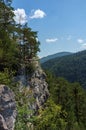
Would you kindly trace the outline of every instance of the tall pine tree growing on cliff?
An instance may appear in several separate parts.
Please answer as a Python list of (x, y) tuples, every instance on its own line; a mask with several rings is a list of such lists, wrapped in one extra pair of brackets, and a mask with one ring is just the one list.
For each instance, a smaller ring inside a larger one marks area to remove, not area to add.
[(22, 29), (23, 37), (24, 53), (24, 55), (26, 59), (31, 59), (36, 56), (38, 51), (39, 51), (39, 44), (40, 44), (38, 40), (37, 42), (37, 32), (31, 31), (33, 30), (26, 25), (28, 24), (25, 24)]
[[(27, 63), (31, 68), (31, 65), (29, 64), (31, 59), (36, 56), (38, 51), (39, 51), (39, 41), (37, 39), (37, 32), (32, 31), (31, 28), (30, 28), (26, 25), (28, 24), (22, 25), (19, 23), (20, 24), (16, 24), (14, 20), (14, 11), (11, 5), (12, 4), (12, 0), (0, 0), (0, 70), (2, 71), (5, 69), (3, 68), (8, 68), (9, 72), (13, 70), (19, 71), (18, 70), (17, 68), (20, 68), (21, 63), (20, 60), (21, 58), (23, 60), (23, 64), (25, 64)], [(21, 39), (21, 44), (20, 42)], [(27, 69), (27, 64), (26, 66)]]
[(8, 68), (9, 72), (17, 65), (16, 60), (17, 50), (16, 46), (17, 46), (16, 42), (13, 38), (13, 36), (15, 28), (14, 16), (13, 9), (11, 6), (12, 1), (10, 0), (0, 0), (0, 68), (2, 72), (5, 69), (3, 68)]
[(40, 42), (37, 40), (37, 32), (32, 31), (32, 29), (28, 27), (27, 23), (23, 24), (25, 25), (17, 25), (19, 26), (18, 31), (18, 35), (17, 33), (18, 37), (18, 40), (20, 52), (20, 57), (21, 61), (20, 59), (21, 67), (21, 69), (23, 65), (23, 69), (24, 69), (29, 72), (31, 72), (31, 69), (33, 69), (33, 63), (32, 65), (33, 57), (36, 57), (37, 56), (37, 52), (40, 51), (39, 46)]

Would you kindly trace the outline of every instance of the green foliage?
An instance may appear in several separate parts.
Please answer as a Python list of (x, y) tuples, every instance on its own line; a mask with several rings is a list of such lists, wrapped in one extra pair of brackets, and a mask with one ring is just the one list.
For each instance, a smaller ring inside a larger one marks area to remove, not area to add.
[(27, 23), (24, 25), (16, 25), (15, 21), (14, 20), (14, 14), (13, 9), (11, 5), (12, 1), (10, 0), (4, 1), (6, 0), (1, 0), (0, 3), (0, 71), (4, 71), (4, 68), (8, 68), (10, 74), (11, 71), (15, 71), (18, 75), (21, 70), (22, 66), (24, 66), (24, 68), (28, 70), (27, 73), (30, 73), (35, 70), (34, 69), (33, 65), (30, 62), (31, 59), (36, 56), (38, 51), (39, 51), (39, 44), (40, 44), (38, 40), (37, 39), (37, 32), (32, 31), (32, 29), (28, 27)]
[(22, 106), (18, 108), (17, 106), (18, 114), (18, 115), (15, 126), (15, 130), (28, 130), (28, 128), (27, 124), (28, 120), (26, 115), (30, 114), (27, 112), (30, 110), (27, 110), (27, 105), (25, 106), (26, 105), (22, 105)]
[(26, 73), (27, 74), (32, 74), (35, 70), (35, 65), (33, 63), (29, 62), (29, 63), (25, 65)]
[(79, 83), (70, 83), (64, 79), (62, 78), (57, 78), (51, 75), (53, 74), (49, 73), (47, 74), (48, 78), (47, 76), (47, 81), (49, 84), (49, 88), (51, 96), (51, 97), (56, 105), (60, 105), (62, 106), (62, 110), (66, 111), (67, 112), (67, 116), (66, 121), (67, 121), (66, 130), (76, 130), (77, 127), (77, 130), (85, 130), (86, 126), (86, 115), (85, 117), (86, 113), (86, 91), (83, 90)]
[(30, 117), (33, 113), (33, 111), (29, 109), (29, 105), (28, 104), (30, 103), (30, 99), (29, 101), (28, 97), (31, 93), (31, 91), (24, 87), (21, 92), (17, 89), (16, 91), (14, 88), (14, 90), (16, 97), (17, 109), (18, 113), (15, 125), (15, 130), (29, 130), (29, 128), (28, 123), (31, 122), (32, 117), (30, 120)]
[(10, 79), (8, 72), (0, 72), (0, 84), (6, 84), (7, 85), (11, 82)]
[(57, 105), (51, 100), (51, 99), (47, 101), (45, 105), (44, 110), (43, 108), (39, 110), (39, 114), (35, 121), (35, 125), (34, 123), (35, 127), (35, 130), (65, 130), (66, 124), (67, 124), (65, 120), (66, 120), (67, 114), (66, 112), (61, 110), (61, 106)]

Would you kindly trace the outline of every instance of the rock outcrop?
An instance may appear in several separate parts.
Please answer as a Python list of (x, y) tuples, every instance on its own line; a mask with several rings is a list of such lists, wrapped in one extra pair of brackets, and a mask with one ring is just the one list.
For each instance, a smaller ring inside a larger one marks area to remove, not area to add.
[[(27, 102), (27, 105), (32, 112), (28, 115), (26, 117), (28, 116), (30, 118), (33, 114), (37, 114), (38, 109), (42, 107), (43, 107), (44, 104), (49, 96), (48, 85), (46, 81), (46, 75), (42, 69), (41, 68), (38, 62), (39, 61), (34, 61), (35, 68), (35, 72), (34, 70), (33, 74), (27, 75), (23, 74), (23, 73), (15, 77), (13, 81), (15, 84), (15, 82), (18, 83), (18, 88), (17, 88), (19, 93), (22, 93), (23, 92), (27, 94), (25, 95), (27, 99), (26, 98)], [(4, 85), (0, 85), (0, 130), (14, 130), (16, 118), (17, 114), (15, 96), (13, 92), (6, 86)], [(20, 100), (22, 105), (23, 105), (24, 101), (23, 103), (22, 96), (21, 99), (18, 100)], [(29, 127), (30, 125), (32, 130), (33, 124), (28, 123)]]
[[(35, 71), (31, 74), (26, 75), (22, 72), (20, 76), (19, 74), (15, 79), (15, 81), (19, 83), (19, 91), (22, 92), (24, 87), (28, 90), (26, 91), (30, 91), (32, 92), (28, 94), (28, 102), (30, 109), (36, 111), (36, 113), (38, 109), (42, 106), (43, 106), (43, 105), (46, 101), (49, 95), (48, 86), (47, 82), (46, 81), (46, 75), (42, 69), (38, 61), (38, 59), (37, 61), (35, 57), (32, 61), (33, 66), (34, 64), (35, 69), (34, 69)], [(23, 71), (24, 69), (21, 70)]]
[(37, 60), (36, 63), (34, 63), (36, 67), (35, 71), (31, 77), (29, 83), (30, 83), (30, 87), (32, 90), (33, 96), (35, 100), (36, 101), (32, 104), (31, 109), (37, 110), (38, 109), (42, 106), (43, 106), (43, 105), (46, 101), (49, 96), (48, 85), (46, 81), (46, 75), (41, 68)]
[(14, 130), (14, 125), (17, 113), (16, 109), (16, 105), (15, 101), (14, 94), (8, 87), (4, 85), (0, 85), (0, 130)]

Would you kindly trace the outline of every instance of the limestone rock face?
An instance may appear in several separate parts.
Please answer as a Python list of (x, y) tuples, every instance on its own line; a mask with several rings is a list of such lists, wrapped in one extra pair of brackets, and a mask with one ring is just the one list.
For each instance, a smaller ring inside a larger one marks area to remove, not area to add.
[(30, 85), (31, 89), (32, 87), (33, 96), (35, 100), (34, 104), (32, 104), (32, 109), (36, 109), (36, 110), (40, 108), (42, 105), (43, 107), (43, 105), (46, 101), (49, 96), (48, 85), (46, 81), (46, 75), (43, 71), (39, 65), (38, 65), (36, 69), (31, 78)]
[(0, 130), (8, 130), (6, 123), (2, 115), (0, 113)]
[(6, 86), (4, 85), (0, 85), (0, 130), (14, 130), (14, 125), (17, 113), (16, 110), (16, 106), (14, 97), (14, 93)]

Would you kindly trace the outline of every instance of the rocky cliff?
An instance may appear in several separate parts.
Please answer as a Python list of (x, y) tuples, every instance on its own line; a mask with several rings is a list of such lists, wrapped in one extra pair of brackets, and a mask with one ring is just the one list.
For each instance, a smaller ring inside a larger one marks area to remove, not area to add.
[(31, 107), (33, 108), (31, 109), (39, 109), (46, 101), (49, 95), (48, 86), (47, 82), (46, 81), (46, 75), (40, 67), (39, 67), (37, 68), (36, 69), (36, 70), (31, 77), (30, 82), (30, 87), (32, 90), (33, 96), (35, 100), (34, 105), (33, 103)]
[[(16, 77), (15, 76), (15, 81), (19, 83), (19, 91), (22, 92), (24, 87), (27, 89), (28, 92), (30, 90), (31, 92), (29, 96), (28, 94), (28, 98), (33, 98), (36, 100), (32, 103), (33, 104), (29, 103), (31, 109), (35, 110), (40, 108), (46, 101), (49, 95), (48, 86), (47, 82), (46, 81), (46, 75), (44, 71), (42, 69), (38, 61), (39, 60), (33, 59), (32, 64), (33, 64), (35, 69), (34, 69), (35, 71), (31, 74), (25, 75), (25, 74), (25, 70), (23, 67), (22, 71), (24, 71), (24, 72), (23, 72), (19, 75)], [(28, 100), (29, 102), (29, 99)]]
[(0, 130), (14, 130), (14, 125), (17, 113), (16, 109), (16, 105), (15, 101), (14, 94), (8, 87), (4, 85), (0, 85)]
[[(38, 62), (39, 61), (34, 61), (35, 66), (35, 70), (32, 74), (27, 76), (25, 75), (21, 75), (17, 76), (15, 81), (21, 84), (19, 86), (19, 90), (18, 92), (16, 91), (18, 93), (20, 93), (26, 90), (22, 89), (25, 88), (28, 92), (27, 97), (28, 101), (27, 105), (29, 108), (30, 109), (36, 113), (39, 108), (43, 106), (43, 105), (46, 101), (49, 95), (48, 86), (47, 82), (46, 81), (46, 75), (41, 68)], [(16, 122), (17, 111), (15, 97), (14, 93), (6, 86), (4, 85), (0, 85), (0, 130), (14, 130), (15, 120)], [(22, 96), (21, 99), (18, 100), (22, 101)], [(34, 99), (32, 102), (31, 99)], [(31, 116), (30, 114), (29, 118)], [(30, 92), (31, 90), (31, 94)]]

